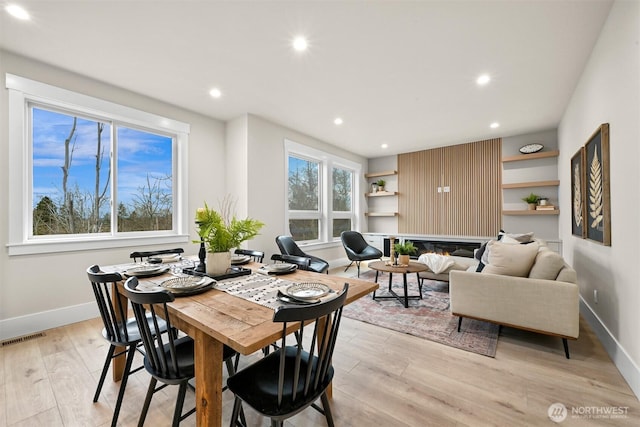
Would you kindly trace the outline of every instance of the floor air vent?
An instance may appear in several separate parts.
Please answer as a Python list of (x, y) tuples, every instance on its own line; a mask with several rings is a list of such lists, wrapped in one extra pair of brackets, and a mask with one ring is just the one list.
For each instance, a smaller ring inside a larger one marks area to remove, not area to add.
[(0, 343), (2, 347), (23, 342), (34, 339), (42, 337), (46, 335), (42, 332), (39, 333), (33, 334), (7, 340)]

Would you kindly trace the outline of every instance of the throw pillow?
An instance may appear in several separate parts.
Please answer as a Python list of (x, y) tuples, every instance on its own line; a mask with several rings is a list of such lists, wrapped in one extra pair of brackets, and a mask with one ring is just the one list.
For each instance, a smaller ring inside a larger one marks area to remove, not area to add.
[(483, 268), (482, 273), (524, 277), (528, 276), (538, 251), (538, 243), (534, 243), (525, 245), (504, 243), (496, 241), (490, 241), (487, 247), (489, 254), (488, 259), (489, 263)]
[(528, 232), (530, 233), (512, 234), (508, 233), (503, 236), (500, 242), (507, 243), (515, 243), (513, 244), (522, 243), (528, 243), (532, 241), (533, 237), (533, 232)]
[(474, 257), (478, 260), (480, 261), (486, 249), (487, 243), (489, 242), (484, 242), (478, 249), (474, 251)]
[(558, 274), (564, 265), (564, 260), (561, 255), (547, 248), (541, 248), (536, 257), (528, 277), (534, 279), (556, 280)]

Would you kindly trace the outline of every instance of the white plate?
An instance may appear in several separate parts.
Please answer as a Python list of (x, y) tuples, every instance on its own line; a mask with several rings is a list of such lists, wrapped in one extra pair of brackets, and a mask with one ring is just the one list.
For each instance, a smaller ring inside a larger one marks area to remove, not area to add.
[(279, 272), (290, 271), (296, 268), (296, 264), (286, 263), (275, 263), (277, 264), (273, 264), (265, 265), (263, 268), (271, 272)]
[(332, 290), (327, 286), (320, 283), (308, 282), (304, 282), (289, 286), (286, 290), (286, 294), (294, 298), (304, 300), (313, 299), (317, 299), (322, 297), (328, 294)]
[(246, 263), (250, 261), (250, 256), (246, 255), (232, 255), (231, 258), (231, 264), (237, 265)]
[(127, 269), (124, 274), (128, 276), (145, 277), (153, 276), (157, 275), (162, 274), (169, 270), (169, 266), (157, 265), (142, 265)]
[(188, 276), (184, 277), (176, 277), (166, 280), (161, 283), (161, 287), (171, 291), (171, 292), (190, 291), (197, 288), (205, 286), (212, 282), (211, 278), (206, 278), (195, 276)]
[(179, 254), (166, 254), (164, 255), (159, 255), (153, 256), (153, 258), (157, 258), (162, 260), (163, 263), (176, 262), (181, 260), (182, 256)]

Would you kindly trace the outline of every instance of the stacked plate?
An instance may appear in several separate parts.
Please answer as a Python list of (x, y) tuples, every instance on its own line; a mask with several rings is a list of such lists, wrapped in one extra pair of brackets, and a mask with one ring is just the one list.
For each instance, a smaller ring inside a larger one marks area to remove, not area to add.
[(212, 279), (207, 277), (189, 276), (183, 277), (176, 277), (163, 281), (160, 286), (177, 296), (193, 295), (208, 289), (212, 286), (215, 281)]
[(289, 286), (286, 290), (287, 295), (296, 299), (303, 300), (315, 300), (323, 297), (328, 294), (331, 290), (328, 286), (321, 283), (309, 282), (302, 282)]
[(324, 284), (312, 282), (304, 282), (292, 285), (286, 288), (283, 292), (279, 290), (277, 295), (277, 299), (283, 302), (293, 304), (315, 304), (320, 302), (320, 299), (331, 292), (330, 288)]
[(234, 265), (241, 265), (250, 262), (251, 258), (250, 256), (246, 255), (232, 255), (231, 258), (231, 264)]
[(159, 265), (144, 265), (136, 266), (128, 269), (123, 273), (127, 276), (146, 277), (150, 277), (159, 275), (163, 274), (169, 270), (169, 266)]
[(297, 269), (297, 265), (289, 263), (277, 263), (265, 265), (260, 269), (270, 274), (284, 274), (293, 272)]

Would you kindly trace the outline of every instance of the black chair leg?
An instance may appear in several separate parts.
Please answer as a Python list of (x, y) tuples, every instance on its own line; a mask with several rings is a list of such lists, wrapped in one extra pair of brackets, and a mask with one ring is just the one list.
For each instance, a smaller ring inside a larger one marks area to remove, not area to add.
[(568, 342), (566, 338), (562, 338), (563, 345), (565, 353), (566, 358), (569, 359), (570, 359), (568, 344)]
[(105, 378), (112, 358), (115, 350), (115, 345), (110, 345), (99, 381), (93, 400), (93, 402), (97, 402), (102, 389)]
[(124, 396), (127, 383), (130, 373), (132, 364), (135, 356), (136, 350), (135, 345), (131, 345), (129, 348), (123, 374), (117, 399), (112, 420), (111, 426), (116, 427), (120, 409), (121, 409), (122, 401)]
[(321, 398), (324, 414), (326, 418), (328, 426), (329, 427), (334, 427), (334, 423), (333, 419), (329, 400), (325, 390), (325, 392), (321, 394)]
[(360, 275), (360, 261), (356, 261), (357, 271), (357, 276), (359, 279)]
[(180, 422), (182, 418), (182, 411), (186, 394), (188, 382), (186, 381), (180, 384), (173, 418), (172, 427), (179, 427)]
[(353, 261), (351, 261), (349, 265), (346, 267), (344, 271), (346, 272), (351, 266), (353, 263)]
[(240, 398), (236, 397), (235, 397), (233, 409), (230, 423), (230, 427), (234, 427), (238, 425), (238, 419), (241, 408), (241, 402)]
[(458, 323), (457, 331), (460, 332), (461, 328), (462, 318), (462, 316), (459, 316)]
[(146, 417), (151, 401), (152, 397), (154, 393), (156, 384), (157, 384), (157, 380), (152, 377), (150, 382), (143, 406), (142, 410), (138, 424), (138, 427), (143, 427)]

